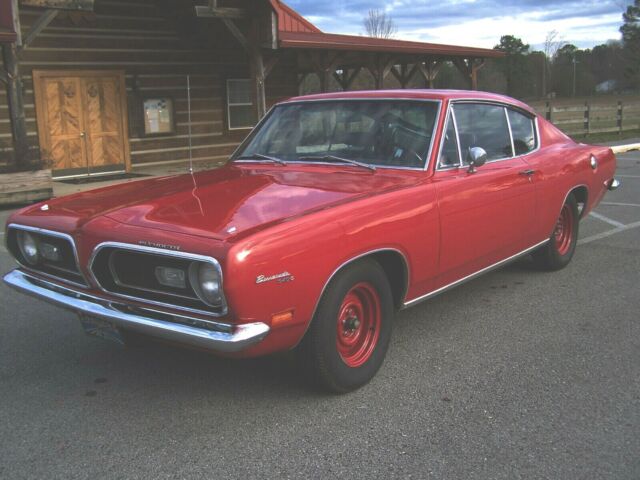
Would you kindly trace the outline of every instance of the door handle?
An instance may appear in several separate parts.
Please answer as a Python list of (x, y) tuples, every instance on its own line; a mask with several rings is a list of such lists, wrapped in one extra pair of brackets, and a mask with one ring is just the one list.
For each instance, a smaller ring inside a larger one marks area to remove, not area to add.
[(84, 138), (86, 135), (86, 133), (84, 132), (82, 132), (78, 135), (82, 138)]
[(519, 172), (520, 175), (531, 176), (537, 172), (535, 170), (527, 169), (529, 170), (524, 170)]

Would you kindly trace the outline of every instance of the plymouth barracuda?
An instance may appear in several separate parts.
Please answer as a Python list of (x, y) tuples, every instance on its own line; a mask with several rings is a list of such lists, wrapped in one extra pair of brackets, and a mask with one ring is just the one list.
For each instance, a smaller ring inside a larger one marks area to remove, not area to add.
[(19, 266), (3, 278), (10, 287), (78, 313), (86, 332), (125, 343), (144, 335), (229, 356), (252, 357), (293, 348), (311, 373), (328, 389), (344, 393), (368, 383), (382, 364), (390, 342), (394, 312), (416, 304), (528, 253), (540, 268), (554, 271), (568, 265), (576, 249), (579, 221), (599, 203), (607, 191), (617, 187), (615, 157), (609, 148), (576, 143), (523, 103), (503, 96), (479, 92), (423, 90), (348, 92), (294, 98), (275, 105), (221, 169), (143, 180), (58, 198), (24, 208), (9, 217), (5, 239)]

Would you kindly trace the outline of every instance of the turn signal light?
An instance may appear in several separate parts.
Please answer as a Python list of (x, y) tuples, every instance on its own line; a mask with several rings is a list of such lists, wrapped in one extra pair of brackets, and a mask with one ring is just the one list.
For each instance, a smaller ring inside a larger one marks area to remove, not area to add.
[(271, 318), (271, 327), (276, 328), (284, 325), (291, 322), (293, 319), (293, 310), (289, 310), (284, 312), (273, 314)]

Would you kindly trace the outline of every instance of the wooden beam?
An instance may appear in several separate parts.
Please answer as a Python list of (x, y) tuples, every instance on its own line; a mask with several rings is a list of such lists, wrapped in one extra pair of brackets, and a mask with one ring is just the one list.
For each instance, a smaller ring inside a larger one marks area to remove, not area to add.
[[(15, 166), (19, 168), (26, 168), (28, 161), (28, 153), (29, 151), (23, 93), (23, 86), (19, 68), (18, 51), (18, 45), (21, 40), (19, 36), (16, 43), (4, 44), (2, 46), (3, 61), (7, 76), (7, 98), (9, 109), (14, 150), (14, 158)], [(13, 3), (13, 24), (16, 32), (20, 32), (20, 25), (18, 5), (18, 0), (11, 0)]]
[(249, 41), (242, 31), (238, 28), (234, 21), (229, 19), (223, 19), (223, 22), (228, 29), (245, 50), (249, 51), (250, 49)]
[(479, 69), (483, 67), (485, 63), (485, 59), (468, 58), (470, 59), (465, 58), (465, 59), (458, 58), (453, 60), (454, 64), (458, 69), (468, 80), (470, 84), (470, 87), (473, 91), (478, 89), (477, 73)]
[(29, 30), (22, 40), (21, 51), (27, 48), (35, 39), (55, 18), (58, 14), (60, 10), (52, 9), (48, 9), (34, 22)]
[(341, 52), (335, 52), (331, 53), (324, 51), (320, 52), (312, 52), (310, 55), (311, 62), (316, 73), (320, 80), (321, 92), (328, 92), (329, 86), (330, 78), (335, 75), (335, 71), (340, 61), (342, 60), (343, 56)]
[(195, 6), (196, 16), (202, 18), (210, 18), (233, 19), (241, 19), (247, 17), (245, 9), (226, 7)]
[(22, 39), (21, 26), (19, 16), (19, 9), (18, 0), (10, 0), (12, 5), (11, 12), (13, 17), (12, 21), (13, 25), (13, 31), (16, 32), (16, 39), (15, 43), (19, 48), (22, 44)]
[(269, 76), (274, 67), (277, 63), (280, 57), (278, 54), (271, 54), (272, 56), (267, 60), (266, 61), (264, 67), (264, 76), (265, 78)]
[(52, 9), (74, 10), (93, 11), (94, 7), (94, 0), (20, 0), (20, 4), (24, 7), (32, 7)]
[(421, 72), (427, 83), (428, 88), (434, 88), (435, 84), (434, 83), (437, 76), (444, 61), (440, 59), (435, 60), (431, 59), (427, 59), (427, 60), (418, 64), (419, 71)]
[(392, 56), (375, 54), (370, 60), (368, 67), (374, 78), (375, 84), (375, 89), (382, 89), (384, 85), (384, 80), (394, 66), (395, 60)]

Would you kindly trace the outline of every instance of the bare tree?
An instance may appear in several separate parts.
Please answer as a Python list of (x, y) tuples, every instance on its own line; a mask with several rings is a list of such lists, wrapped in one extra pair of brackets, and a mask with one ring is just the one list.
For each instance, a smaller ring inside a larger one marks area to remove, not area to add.
[(547, 94), (547, 87), (548, 77), (550, 77), (549, 61), (554, 59), (556, 56), (558, 51), (564, 43), (563, 38), (557, 30), (551, 30), (546, 35), (544, 43), (544, 59), (542, 83), (542, 93), (545, 98)]
[(391, 38), (397, 33), (398, 29), (392, 18), (384, 11), (376, 9), (369, 10), (367, 17), (366, 17), (363, 22), (365, 30), (368, 36), (380, 38)]

